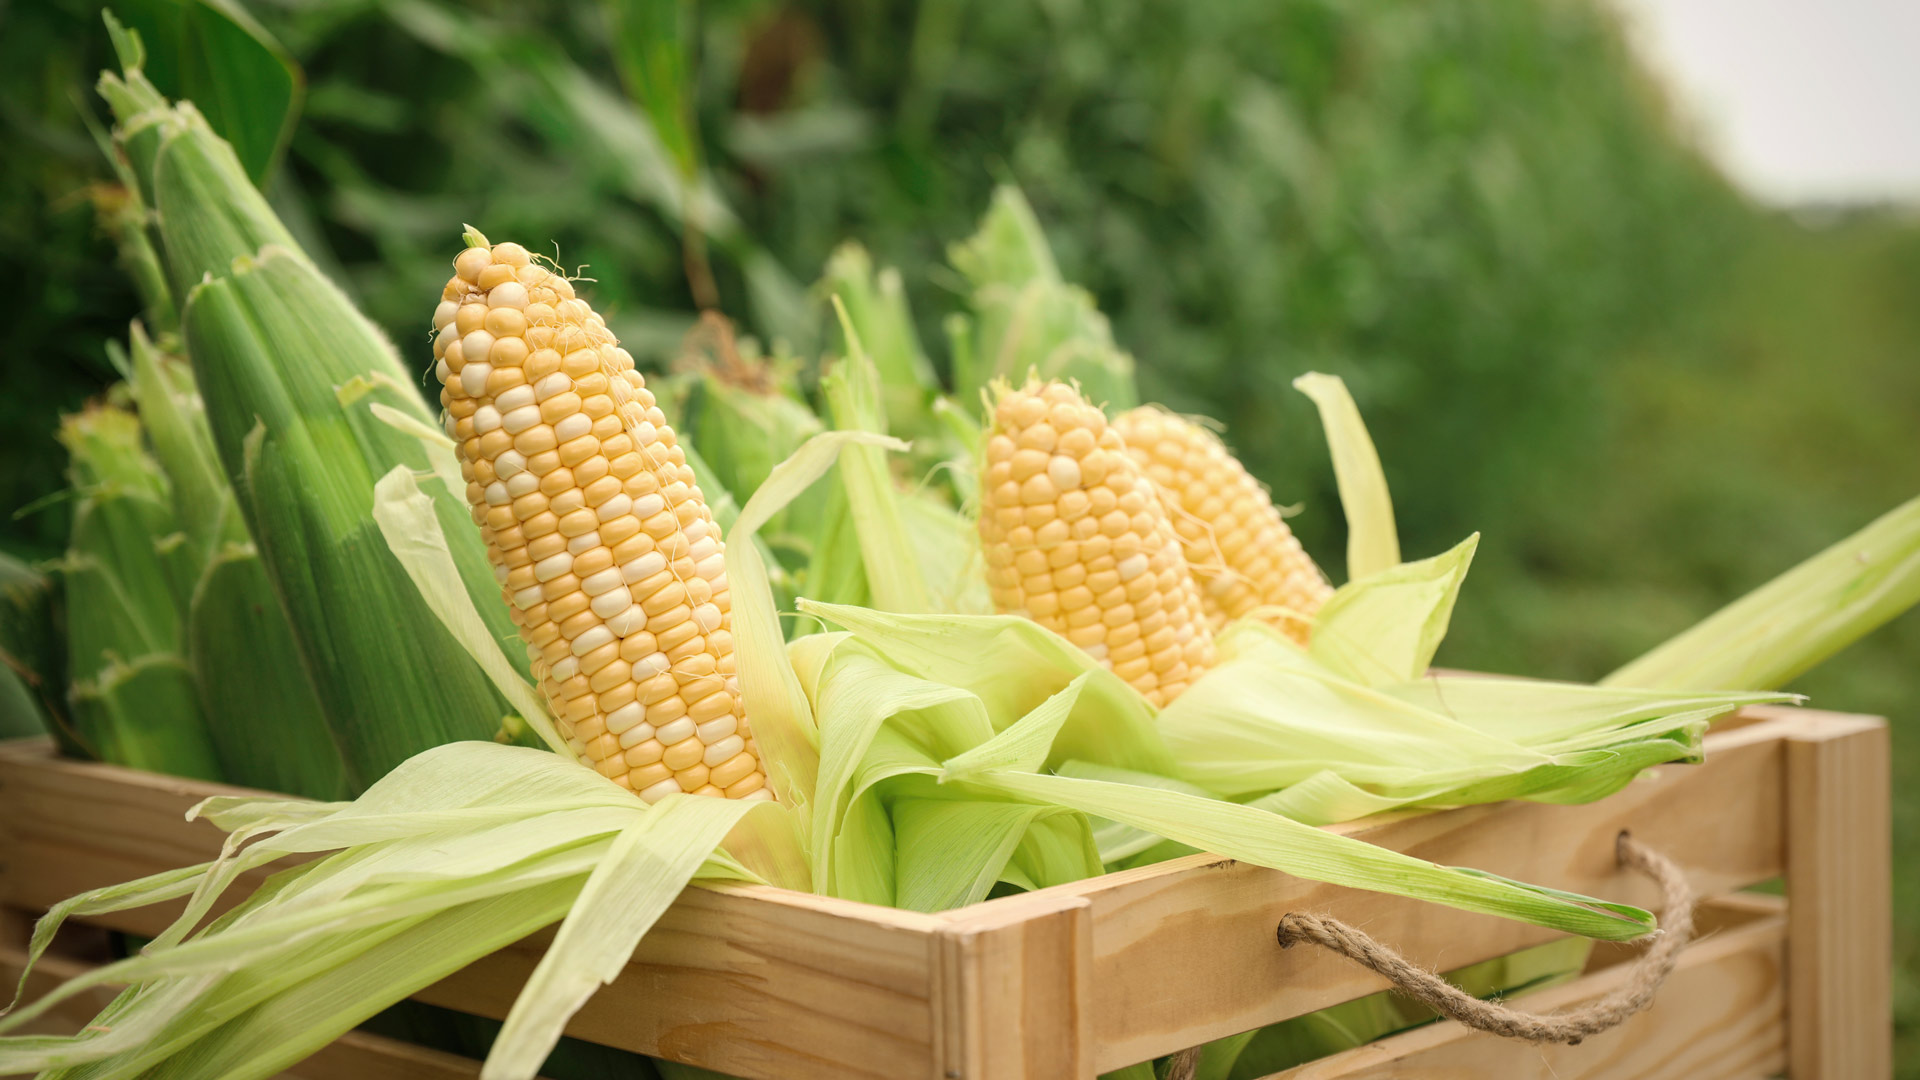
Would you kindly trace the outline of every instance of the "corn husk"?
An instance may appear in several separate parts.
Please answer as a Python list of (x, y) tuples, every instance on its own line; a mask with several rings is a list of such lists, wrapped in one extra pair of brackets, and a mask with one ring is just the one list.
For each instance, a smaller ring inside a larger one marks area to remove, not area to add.
[[(295, 640), (355, 791), (424, 748), (463, 738), (493, 738), (509, 712), (503, 700), (430, 614), (368, 519), (375, 479), (397, 463), (428, 475), (433, 470), (419, 443), (372, 416), (374, 404), (429, 424), (433, 421), (391, 345), (300, 252), (232, 155), (190, 104), (168, 105), (136, 69), (102, 78), (101, 89), (119, 120), (116, 136), (158, 217), (164, 256), (183, 303), (182, 326), (216, 451), (264, 567), (288, 615)], [(503, 640), (513, 634), (481, 545), (458, 493), (436, 478), (430, 484), (456, 564), (472, 595), (489, 600), (481, 611)]]
[(900, 275), (893, 267), (876, 268), (869, 253), (858, 243), (846, 243), (834, 251), (824, 270), (820, 288), (833, 300), (837, 315), (857, 333), (878, 373), (882, 412), (890, 421), (889, 433), (914, 442), (920, 456), (934, 454), (938, 448), (931, 443), (942, 433), (933, 410), (941, 389), (936, 373), (919, 340)]
[(1075, 380), (1090, 399), (1114, 412), (1138, 405), (1133, 358), (1115, 345), (1109, 323), (1086, 291), (1063, 281), (1033, 211), (1016, 187), (999, 187), (976, 235), (950, 249), (950, 261), (969, 283), (972, 321), (965, 329), (948, 330), (964, 337), (964, 347), (954, 349), (956, 396), (970, 402), (997, 377), (1019, 382), (1031, 371), (1043, 379)]
[[(855, 564), (866, 581), (865, 589), (852, 589), (855, 598), (843, 599), (828, 593), (810, 593), (816, 601), (871, 606), (890, 611), (983, 614), (993, 611), (973, 522), (950, 508), (938, 490), (926, 487), (904, 492), (880, 446), (853, 446), (843, 449), (837, 471), (847, 507), (837, 523), (839, 546), (831, 551), (836, 564)], [(847, 354), (833, 364), (820, 383), (831, 419), (837, 430), (886, 433), (891, 427), (886, 406), (886, 383), (847, 307), (835, 301)], [(854, 535), (851, 544), (844, 540), (846, 530)]]
[(59, 435), (70, 455), (69, 479), (77, 494), (69, 548), (62, 562), (68, 633), (69, 711), (75, 740), (89, 755), (114, 763), (190, 777), (219, 780), (221, 775), (183, 648), (182, 611), (192, 583), (188, 549), (176, 528), (164, 474), (142, 446), (139, 421), (124, 409), (101, 405), (63, 419)]
[(64, 635), (57, 616), (57, 580), (0, 551), (0, 738), (52, 733), (65, 753), (81, 754), (73, 740), (64, 699), (67, 685)]
[(168, 478), (172, 502), (198, 573), (185, 612), (185, 651), (224, 779), (230, 783), (322, 799), (340, 798), (347, 793), (346, 770), (315, 689), (300, 656), (292, 626), (246, 529), (233, 493), (220, 470), (198, 393), (185, 362), (160, 353), (136, 322), (132, 335), (130, 386), (148, 436)]
[(1794, 678), (1920, 602), (1920, 497), (1907, 502), (1606, 677), (1603, 684), (1706, 688), (1734, 685), (1773, 687), (1788, 685)]

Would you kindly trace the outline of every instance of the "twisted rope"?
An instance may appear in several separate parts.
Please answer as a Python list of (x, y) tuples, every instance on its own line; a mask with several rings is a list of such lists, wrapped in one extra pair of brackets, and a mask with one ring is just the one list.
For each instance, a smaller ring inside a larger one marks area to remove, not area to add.
[[(1660, 886), (1664, 899), (1662, 924), (1649, 949), (1636, 961), (1625, 983), (1600, 999), (1574, 1010), (1550, 1014), (1529, 1013), (1470, 995), (1434, 973), (1419, 967), (1358, 929), (1325, 915), (1287, 913), (1279, 921), (1277, 936), (1282, 949), (1304, 941), (1338, 953), (1385, 977), (1395, 988), (1441, 1014), (1480, 1031), (1529, 1042), (1574, 1044), (1614, 1027), (1649, 1007), (1692, 935), (1695, 898), (1682, 870), (1675, 863), (1622, 832), (1615, 847), (1620, 864), (1645, 874)], [(1165, 1080), (1193, 1080), (1202, 1048), (1194, 1047), (1174, 1055)]]

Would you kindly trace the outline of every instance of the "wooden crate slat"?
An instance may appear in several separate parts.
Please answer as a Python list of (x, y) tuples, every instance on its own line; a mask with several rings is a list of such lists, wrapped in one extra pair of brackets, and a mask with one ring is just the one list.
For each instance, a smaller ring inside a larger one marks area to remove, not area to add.
[[(1556, 936), (1536, 927), (1409, 900), (1304, 881), (1276, 871), (1206, 856), (1195, 856), (979, 905), (981, 909), (1041, 902), (1054, 895), (1082, 895), (1093, 903), (1096, 1067), (1103, 1072), (1375, 992), (1386, 985), (1377, 975), (1316, 949), (1280, 950), (1273, 934), (1280, 915), (1290, 910), (1333, 911), (1426, 966), (1445, 970), (1510, 953)], [(1470, 866), (1541, 885), (1645, 905), (1659, 901), (1652, 884), (1617, 867), (1615, 841), (1623, 827), (1686, 867), (1698, 893), (1711, 897), (1782, 873), (1782, 736), (1794, 723), (1783, 718), (1711, 736), (1705, 764), (1657, 768), (1606, 800), (1579, 806), (1507, 803), (1358, 823), (1341, 829), (1370, 842), (1447, 865)]]
[[(42, 910), (83, 891), (209, 860), (218, 854), (224, 834), (208, 821), (185, 821), (186, 810), (211, 795), (260, 794), (245, 789), (107, 765), (72, 761), (56, 757), (50, 739), (25, 739), (0, 744), (0, 903), (27, 910)], [(184, 907), (185, 899), (92, 920), (110, 928), (152, 937), (168, 926)], [(243, 899), (267, 874), (261, 871), (241, 879), (220, 911)]]
[(1848, 1080), (1891, 1075), (1891, 891), (1890, 746), (1887, 725), (1871, 718), (1834, 717), (1796, 732), (1786, 743), (1786, 790), (1790, 802), (1786, 875), (1792, 906), (1788, 954), (1791, 1075), (1797, 1080)]
[[(1686, 951), (1653, 1007), (1616, 1028), (1575, 1046), (1540, 1046), (1492, 1037), (1447, 1020), (1272, 1075), (1264, 1080), (1521, 1080), (1757, 1080), (1779, 1074), (1786, 1065), (1785, 1009), (1787, 917), (1782, 904), (1758, 905), (1758, 918), (1726, 919), (1748, 906), (1735, 902), (1716, 912), (1711, 905), (1701, 911), (1702, 939)], [(1519, 1006), (1537, 1013), (1579, 1007), (1618, 988), (1628, 977), (1627, 966), (1617, 963), (1566, 985), (1516, 999)]]
[[(753, 886), (688, 889), (645, 937), (623, 977), (591, 998), (567, 1029), (575, 1037), (751, 1077), (902, 1077), (923, 1074), (933, 1054), (933, 1006), (929, 989), (930, 951), (941, 923), (932, 916)], [(537, 935), (478, 962), (416, 996), (422, 1000), (496, 1018), (502, 1018), (545, 949), (545, 935)]]

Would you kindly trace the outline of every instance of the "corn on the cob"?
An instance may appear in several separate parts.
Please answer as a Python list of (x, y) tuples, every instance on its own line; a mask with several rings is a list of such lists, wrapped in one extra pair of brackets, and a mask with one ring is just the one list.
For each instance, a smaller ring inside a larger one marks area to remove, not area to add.
[(490, 245), (471, 233), (435, 313), (435, 353), (447, 429), (458, 445), (469, 504), (557, 722), (581, 761), (652, 802), (674, 792), (756, 798), (771, 797), (742, 709), (736, 674), (722, 540), (684, 453), (629, 356), (564, 277), (539, 264), (517, 243)]
[(1149, 406), (1126, 411), (1112, 422), (1131, 454), (1154, 482), (1184, 544), (1188, 562), (1200, 584), (1207, 615), (1216, 631), (1228, 621), (1255, 614), (1304, 645), (1310, 633), (1314, 614), (1334, 591), (1274, 507), (1269, 495), (1213, 433), (1165, 410)]
[(1066, 383), (1031, 381), (1021, 390), (1000, 386), (987, 448), (979, 526), (995, 605), (1004, 612), (1023, 613), (1070, 639), (1160, 706), (1168, 703), (1213, 663), (1213, 643), (1197, 589), (1168, 516), (1147, 477), (1099, 409)]

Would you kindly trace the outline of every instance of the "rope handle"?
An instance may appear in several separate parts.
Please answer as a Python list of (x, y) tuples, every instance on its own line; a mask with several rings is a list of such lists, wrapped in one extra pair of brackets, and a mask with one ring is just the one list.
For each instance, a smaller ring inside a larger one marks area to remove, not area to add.
[[(1416, 966), (1360, 930), (1328, 916), (1303, 913), (1283, 914), (1277, 928), (1277, 938), (1283, 950), (1303, 941), (1339, 953), (1386, 978), (1396, 989), (1447, 1017), (1484, 1032), (1529, 1042), (1574, 1044), (1612, 1028), (1651, 1005), (1654, 997), (1673, 969), (1694, 931), (1693, 912), (1696, 899), (1683, 872), (1674, 862), (1621, 831), (1615, 847), (1620, 864), (1645, 874), (1659, 885), (1663, 894), (1662, 929), (1655, 933), (1652, 945), (1634, 964), (1626, 983), (1604, 997), (1574, 1010), (1550, 1014), (1529, 1013), (1470, 995), (1432, 972)], [(1202, 1048), (1194, 1046), (1173, 1056), (1165, 1080), (1193, 1080)]]

